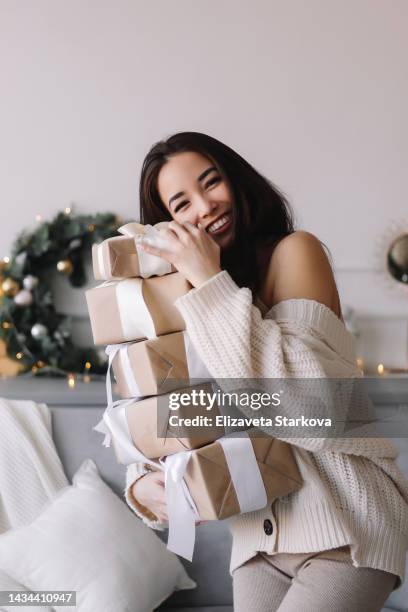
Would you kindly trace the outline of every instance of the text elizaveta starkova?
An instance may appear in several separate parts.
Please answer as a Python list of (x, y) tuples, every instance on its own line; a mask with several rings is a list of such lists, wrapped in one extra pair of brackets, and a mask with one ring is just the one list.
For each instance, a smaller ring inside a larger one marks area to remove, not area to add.
[(181, 417), (177, 414), (172, 414), (169, 418), (169, 425), (172, 427), (261, 427), (332, 427), (332, 419), (328, 418), (311, 418), (302, 416), (294, 418), (281, 415), (276, 415), (273, 417), (232, 417), (228, 415), (217, 415), (213, 417), (208, 415), (198, 415), (192, 418), (186, 417)]

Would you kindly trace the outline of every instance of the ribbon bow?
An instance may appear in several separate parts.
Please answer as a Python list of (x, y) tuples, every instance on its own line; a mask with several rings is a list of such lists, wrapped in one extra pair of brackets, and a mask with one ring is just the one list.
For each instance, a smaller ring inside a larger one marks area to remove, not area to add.
[[(187, 467), (193, 451), (189, 450), (166, 456), (159, 460), (165, 471), (165, 491), (169, 522), (169, 533), (167, 545), (168, 549), (190, 561), (192, 560), (195, 543), (195, 522), (200, 519), (199, 513), (184, 478)], [(237, 497), (241, 513), (258, 510), (265, 507), (267, 503), (267, 495), (251, 440), (246, 431), (232, 432), (216, 440), (222, 445), (230, 475)]]
[(126, 236), (134, 238), (138, 256), (140, 276), (146, 278), (155, 275), (161, 276), (170, 273), (172, 269), (171, 263), (161, 257), (152, 254), (145, 251), (139, 247), (139, 242), (146, 239), (147, 243), (159, 248), (162, 248), (166, 243), (159, 229), (167, 226), (168, 222), (161, 222), (153, 226), (149, 224), (143, 225), (136, 223), (129, 223), (118, 228), (118, 232)]

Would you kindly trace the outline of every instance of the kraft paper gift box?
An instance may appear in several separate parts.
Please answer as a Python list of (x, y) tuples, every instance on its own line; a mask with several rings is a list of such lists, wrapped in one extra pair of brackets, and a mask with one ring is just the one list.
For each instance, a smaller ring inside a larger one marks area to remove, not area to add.
[(163, 335), (152, 339), (107, 347), (115, 352), (112, 362), (112, 368), (116, 382), (116, 393), (123, 398), (128, 398), (163, 394), (184, 385), (195, 384), (190, 383), (190, 379), (212, 379), (211, 375), (199, 357), (192, 344), (186, 331)]
[(92, 260), (94, 277), (98, 280), (118, 280), (119, 278), (140, 277), (144, 278), (155, 275), (162, 275), (177, 271), (175, 267), (163, 258), (155, 256), (140, 249), (137, 243), (137, 239), (143, 236), (148, 238), (154, 244), (160, 244), (160, 230), (168, 226), (168, 222), (161, 222), (153, 226), (136, 223), (128, 223), (117, 230), (125, 235), (112, 237), (92, 246)]
[[(226, 433), (224, 427), (215, 425), (215, 417), (221, 413), (216, 402), (210, 411), (206, 411), (205, 405), (181, 405), (175, 412), (169, 408), (168, 393), (158, 396), (153, 396), (128, 404), (125, 409), (127, 425), (131, 439), (136, 448), (147, 458), (154, 459), (187, 450), (199, 448), (212, 442)], [(171, 426), (169, 422), (170, 415), (176, 415), (180, 418), (191, 418), (209, 415), (213, 418), (212, 425), (183, 427)], [(214, 393), (214, 388), (211, 382), (205, 382), (200, 384), (179, 388), (178, 392), (188, 392), (194, 389), (198, 391), (202, 389), (207, 393)], [(120, 459), (120, 452), (116, 449), (116, 457)], [(113, 440), (115, 446), (115, 438)]]
[[(240, 513), (240, 508), (234, 486), (228, 468), (223, 448), (220, 442), (216, 441), (201, 448), (192, 451), (184, 476), (185, 481), (189, 489), (191, 496), (195, 503), (201, 520), (221, 520)], [(272, 437), (255, 437), (261, 433), (254, 428), (247, 432), (251, 440), (257, 462), (265, 488), (268, 502), (297, 490), (302, 487), (302, 479), (290, 444)]]
[(187, 293), (193, 287), (178, 271), (164, 276), (154, 276), (147, 278), (132, 278), (115, 281), (109, 281), (90, 289), (85, 292), (93, 337), (95, 345), (115, 344), (130, 341), (147, 339), (166, 334), (185, 330), (185, 321), (174, 304), (177, 298)]

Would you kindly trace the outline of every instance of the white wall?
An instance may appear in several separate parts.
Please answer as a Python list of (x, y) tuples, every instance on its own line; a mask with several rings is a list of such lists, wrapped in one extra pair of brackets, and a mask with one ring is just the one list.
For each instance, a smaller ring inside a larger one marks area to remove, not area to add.
[(385, 275), (375, 271), (382, 262), (374, 245), (389, 235), (391, 224), (407, 216), (408, 78), (408, 2), (404, 0), (221, 0), (206, 2), (183, 0), (149, 2), (137, 0), (0, 0), (0, 203), (0, 255), (7, 254), (18, 230), (34, 225), (37, 212), (47, 219), (74, 200), (77, 212), (114, 210), (124, 217), (138, 217), (138, 181), (142, 160), (152, 143), (179, 130), (205, 131), (230, 145), (287, 192), (297, 214), (300, 227), (314, 232), (332, 251), (342, 302), (355, 308), (367, 333), (365, 357), (374, 363), (385, 360), (391, 365), (401, 365), (405, 358), (405, 322), (408, 311), (408, 294), (385, 287)]

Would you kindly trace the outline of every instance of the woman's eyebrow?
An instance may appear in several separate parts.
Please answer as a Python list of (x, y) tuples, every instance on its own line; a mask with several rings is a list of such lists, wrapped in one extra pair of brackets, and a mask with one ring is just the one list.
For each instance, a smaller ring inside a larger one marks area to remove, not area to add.
[[(197, 179), (198, 182), (202, 181), (208, 174), (214, 170), (218, 170), (215, 166), (211, 166), (201, 173)], [(170, 198), (169, 203), (169, 209), (172, 202), (177, 199), (186, 193), (183, 191), (181, 191), (176, 194)]]

